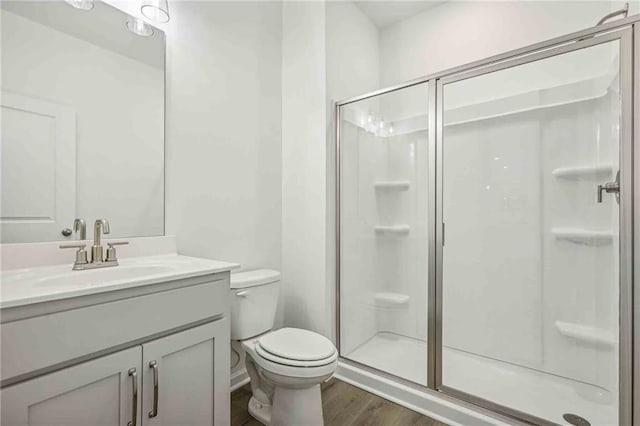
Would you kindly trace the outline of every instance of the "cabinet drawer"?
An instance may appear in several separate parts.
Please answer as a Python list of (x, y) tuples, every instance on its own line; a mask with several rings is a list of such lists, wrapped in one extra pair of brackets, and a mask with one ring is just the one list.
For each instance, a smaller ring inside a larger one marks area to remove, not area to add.
[(117, 301), (1, 324), (1, 374), (4, 384), (9, 379), (112, 348), (124, 345), (208, 318), (227, 314), (229, 288), (228, 278)]

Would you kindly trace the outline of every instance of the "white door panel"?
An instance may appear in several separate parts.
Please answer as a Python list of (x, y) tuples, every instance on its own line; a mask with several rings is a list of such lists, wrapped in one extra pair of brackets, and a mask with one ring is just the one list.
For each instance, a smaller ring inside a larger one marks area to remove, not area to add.
[(71, 227), (76, 211), (76, 112), (69, 107), (19, 94), (2, 91), (2, 117), (1, 142), (1, 200), (0, 221), (2, 232), (2, 242), (23, 242), (64, 239), (61, 233), (62, 229)]

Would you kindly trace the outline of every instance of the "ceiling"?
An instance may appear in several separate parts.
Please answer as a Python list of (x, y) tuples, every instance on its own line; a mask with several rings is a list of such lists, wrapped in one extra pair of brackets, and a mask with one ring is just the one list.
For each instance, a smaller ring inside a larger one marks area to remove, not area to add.
[(394, 24), (446, 2), (446, 0), (426, 0), (418, 1), (396, 0), (362, 0), (354, 2), (359, 9), (379, 28), (385, 27)]

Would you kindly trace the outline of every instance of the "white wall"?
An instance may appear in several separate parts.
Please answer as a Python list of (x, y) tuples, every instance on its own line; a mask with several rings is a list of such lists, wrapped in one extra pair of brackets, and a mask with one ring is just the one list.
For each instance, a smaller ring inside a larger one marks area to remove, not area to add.
[[(101, 217), (110, 220), (112, 237), (147, 236), (162, 235), (164, 226), (163, 206), (164, 186), (164, 149), (163, 140), (164, 76), (162, 70), (87, 42), (2, 9), (2, 89), (68, 106), (76, 112), (77, 169), (76, 188), (76, 215), (85, 218), (88, 224)], [(87, 226), (87, 237), (91, 238), (94, 228)], [(72, 227), (72, 221), (65, 226)]]
[(335, 159), (333, 149), (333, 101), (378, 88), (378, 30), (356, 6), (349, 2), (285, 2), (283, 6), (283, 223), (283, 282), (282, 291), (284, 311), (283, 321), (285, 325), (305, 327), (333, 337), (334, 329), (333, 301), (335, 284), (334, 243), (334, 193), (333, 166)]
[[(622, 8), (623, 1), (525, 1), (503, 2), (468, 1), (450, 1), (399, 23), (383, 28), (380, 33), (380, 74), (382, 87), (391, 85), (521, 47), (592, 26), (603, 16), (612, 10)], [(639, 1), (631, 1), (630, 14), (639, 12)]]
[[(328, 2), (326, 8), (326, 37), (327, 49), (326, 56), (327, 78), (327, 176), (326, 221), (328, 230), (326, 239), (327, 267), (327, 293), (328, 301), (325, 308), (327, 325), (330, 329), (329, 335), (335, 335), (335, 312), (333, 308), (336, 287), (335, 276), (335, 167), (335, 123), (333, 119), (335, 102), (344, 99), (374, 90), (379, 86), (379, 35), (378, 28), (351, 2)], [(351, 323), (351, 318), (344, 317), (345, 321)], [(371, 243), (369, 248), (374, 249)]]
[(284, 2), (283, 7), (282, 68), (282, 192), (283, 198), (282, 221), (282, 299), (284, 306), (283, 324), (311, 329), (326, 334), (330, 331), (326, 323), (327, 289), (327, 279), (325, 246), (326, 236), (325, 210), (326, 204), (326, 68), (325, 14), (325, 4), (321, 2)]
[(166, 175), (167, 179), (167, 233), (177, 235), (178, 250), (183, 254), (240, 262), (244, 268), (281, 268), (281, 23), (282, 17), (281, 4), (276, 2), (171, 2), (171, 20), (168, 26)]
[(379, 61), (379, 30), (360, 9), (351, 2), (345, 1), (343, 2), (327, 2), (326, 7), (326, 42), (327, 98), (330, 103), (329, 108), (333, 114), (333, 102), (341, 100), (377, 89), (380, 83), (378, 67)]

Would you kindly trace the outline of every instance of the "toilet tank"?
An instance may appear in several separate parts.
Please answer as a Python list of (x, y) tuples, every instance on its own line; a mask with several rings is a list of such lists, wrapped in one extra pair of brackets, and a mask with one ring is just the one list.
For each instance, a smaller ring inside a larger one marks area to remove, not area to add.
[(231, 340), (244, 340), (271, 330), (273, 326), (278, 299), (280, 278), (280, 272), (272, 270), (264, 269), (231, 273), (230, 285), (231, 289)]

